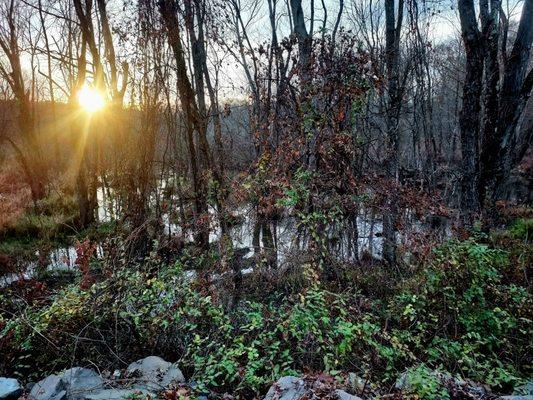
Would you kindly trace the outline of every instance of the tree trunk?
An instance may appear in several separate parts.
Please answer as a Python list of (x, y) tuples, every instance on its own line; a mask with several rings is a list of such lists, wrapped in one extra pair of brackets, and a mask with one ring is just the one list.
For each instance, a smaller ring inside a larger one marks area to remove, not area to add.
[(6, 14), (1, 16), (5, 21), (7, 26), (0, 37), (0, 48), (4, 53), (11, 71), (4, 67), (0, 67), (0, 75), (7, 83), (12, 91), (17, 102), (18, 110), (17, 123), (23, 146), (17, 146), (12, 142), (17, 153), (17, 157), (26, 176), (26, 181), (30, 187), (33, 203), (43, 198), (45, 194), (45, 183), (47, 179), (47, 167), (42, 157), (40, 145), (34, 123), (34, 113), (32, 109), (30, 94), (25, 85), (20, 55), (18, 24), (18, 10), (12, 1), (6, 8)]
[(466, 56), (466, 71), (463, 88), (463, 102), (459, 117), (459, 121), (461, 137), (462, 155), (461, 207), (463, 222), (466, 226), (470, 226), (473, 222), (475, 216), (480, 210), (479, 191), (479, 138), (483, 66), (481, 35), (478, 28), (473, 0), (458, 0), (462, 35)]
[[(195, 209), (197, 218), (207, 213), (207, 205), (205, 185), (202, 181), (198, 165), (197, 153), (194, 141), (194, 131), (196, 130), (199, 135), (201, 147), (206, 145), (203, 142), (202, 130), (203, 125), (195, 99), (195, 94), (188, 76), (181, 39), (179, 24), (176, 13), (176, 3), (172, 0), (159, 0), (158, 4), (161, 15), (166, 28), (169, 44), (173, 51), (176, 63), (178, 88), (179, 96), (186, 120), (187, 139), (190, 159), (193, 183), (193, 187), (195, 194)], [(199, 244), (202, 248), (208, 248), (209, 229), (204, 227), (200, 229), (196, 239)]]
[(388, 99), (386, 120), (387, 124), (387, 141), (385, 165), (387, 177), (393, 185), (386, 199), (383, 215), (383, 259), (390, 265), (394, 265), (396, 261), (396, 227), (399, 214), (397, 193), (399, 164), (399, 118), (402, 93), (399, 80), (400, 72), (400, 36), (403, 18), (403, 0), (398, 1), (398, 15), (395, 16), (394, 0), (386, 0), (385, 4), (386, 22), (386, 65), (388, 84)]
[(497, 127), (499, 114), (498, 87), (500, 78), (500, 74), (498, 58), (499, 38), (499, 30), (498, 17), (501, 4), (499, 0), (491, 0), (489, 9), (489, 4), (488, 0), (480, 0), (480, 10), (483, 28), (482, 29), (485, 39), (485, 52), (484, 67), (485, 69), (483, 87), (483, 114), (480, 138), (481, 144), (480, 165), (481, 171), (479, 185), (479, 199), (481, 204), (484, 200), (488, 184), (494, 174), (494, 168), (497, 163), (497, 155), (499, 146), (497, 138)]
[[(496, 186), (501, 185), (506, 177), (515, 166), (519, 164), (531, 143), (533, 128), (529, 127), (522, 130), (518, 130), (519, 121), (533, 88), (533, 69), (527, 73), (533, 38), (533, 0), (525, 0), (515, 42), (510, 54), (505, 63), (505, 70), (500, 95), (500, 117), (498, 127), (498, 144), (497, 169), (495, 174)], [(498, 187), (493, 194), (496, 195)]]
[(311, 38), (306, 28), (302, 4), (302, 0), (290, 0), (293, 25), (293, 32), (296, 36), (298, 40), (299, 56), (299, 63), (304, 76), (310, 59), (311, 49)]

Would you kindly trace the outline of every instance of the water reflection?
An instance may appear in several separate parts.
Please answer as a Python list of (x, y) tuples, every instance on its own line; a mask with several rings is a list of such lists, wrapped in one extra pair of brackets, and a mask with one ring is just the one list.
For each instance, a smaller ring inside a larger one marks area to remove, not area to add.
[[(263, 228), (258, 230), (256, 213), (251, 205), (246, 205), (231, 211), (237, 222), (230, 227), (229, 233), (235, 252), (241, 259), (248, 260), (243, 266), (242, 275), (253, 272), (254, 256), (263, 252), (274, 254), (276, 265), (280, 267), (307, 250), (311, 243), (309, 234), (299, 224), (298, 219), (291, 215), (290, 211), (283, 217), (270, 221), (262, 221), (268, 226), (271, 237), (265, 237)], [(376, 259), (381, 259), (383, 242), (381, 220), (371, 212), (365, 212), (339, 223), (328, 226), (320, 233), (328, 247), (328, 252), (340, 261), (355, 262), (365, 253)], [(41, 270), (56, 271), (76, 270), (76, 249), (71, 246), (53, 250), (40, 259)], [(113, 221), (120, 212), (120, 207), (114, 199), (112, 190), (101, 187), (98, 191), (98, 221), (103, 222)], [(164, 234), (173, 237), (178, 237), (183, 243), (192, 243), (194, 239), (192, 230), (182, 228), (169, 211), (161, 215), (161, 222), (164, 227)], [(35, 276), (38, 266), (37, 262), (29, 262), (23, 273), (0, 276), (0, 287), (5, 286), (19, 279), (28, 279)], [(208, 211), (210, 215), (210, 227), (209, 242), (216, 248), (221, 239), (221, 230), (218, 223), (217, 210), (210, 206)], [(411, 235), (427, 229), (421, 222), (413, 219), (410, 225)], [(98, 245), (96, 257), (103, 258), (103, 248)], [(194, 271), (188, 273), (185, 279), (195, 279), (196, 275)], [(448, 236), (450, 231), (443, 234)], [(408, 237), (405, 232), (401, 234)]]

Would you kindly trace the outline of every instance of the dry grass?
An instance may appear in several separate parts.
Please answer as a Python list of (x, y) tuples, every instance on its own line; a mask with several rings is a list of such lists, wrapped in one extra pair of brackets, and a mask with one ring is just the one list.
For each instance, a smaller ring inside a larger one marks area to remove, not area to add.
[(11, 160), (5, 160), (0, 167), (0, 232), (17, 219), (18, 219), (31, 204), (31, 194), (29, 188), (23, 179), (22, 174)]

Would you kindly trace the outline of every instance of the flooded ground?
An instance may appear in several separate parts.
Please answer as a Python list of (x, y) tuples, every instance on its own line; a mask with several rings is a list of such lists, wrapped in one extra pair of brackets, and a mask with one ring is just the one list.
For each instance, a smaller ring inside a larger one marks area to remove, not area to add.
[[(237, 221), (230, 229), (229, 232), (235, 252), (246, 261), (247, 266), (242, 272), (247, 275), (253, 271), (254, 256), (265, 250), (275, 255), (276, 266), (282, 267), (294, 256), (304, 253), (310, 244), (309, 234), (300, 225), (298, 219), (288, 213), (276, 220), (266, 222), (272, 237), (265, 239), (263, 229), (258, 229), (256, 222), (256, 215), (252, 206), (243, 206), (231, 211)], [(381, 258), (383, 242), (381, 220), (369, 211), (359, 215), (351, 221), (344, 221), (341, 226), (329, 226), (318, 234), (326, 239), (329, 253), (334, 255), (339, 261), (356, 262), (363, 253), (375, 259)], [(76, 269), (76, 250), (74, 245), (51, 250), (46, 254), (35, 253), (39, 261), (29, 262), (21, 273), (3, 275), (0, 279), (0, 288), (20, 279), (29, 279), (34, 277), (39, 266), (41, 271), (67, 271)], [(120, 211), (118, 205), (114, 202), (111, 191), (100, 188), (98, 192), (98, 222), (107, 222), (113, 220)], [(165, 235), (179, 238), (185, 243), (193, 242), (193, 232), (183, 229), (168, 212), (161, 215)], [(221, 230), (218, 224), (217, 211), (213, 208), (209, 208), (211, 224), (209, 238), (209, 242), (216, 248), (221, 238)], [(411, 225), (410, 234), (422, 233), (425, 228), (423, 223), (415, 221)], [(96, 256), (100, 258), (104, 256), (102, 247), (98, 246)], [(189, 271), (188, 278), (193, 279), (195, 274)], [(442, 235), (449, 236), (450, 232), (445, 231)]]

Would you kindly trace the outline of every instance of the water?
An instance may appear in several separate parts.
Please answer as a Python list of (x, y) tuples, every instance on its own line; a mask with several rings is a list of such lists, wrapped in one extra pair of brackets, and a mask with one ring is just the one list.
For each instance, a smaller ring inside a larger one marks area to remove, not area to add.
[(97, 217), (99, 222), (109, 222), (116, 219), (120, 212), (119, 208), (118, 203), (115, 199), (114, 193), (113, 189), (109, 189), (102, 186), (97, 189)]
[[(381, 259), (383, 240), (380, 234), (382, 230), (382, 224), (380, 220), (362, 214), (357, 216), (356, 221), (358, 233), (356, 241), (353, 235), (354, 227), (346, 227), (337, 231), (321, 232), (322, 235), (327, 235), (328, 241), (337, 243), (329, 251), (334, 251), (339, 259), (346, 261), (356, 261), (364, 252), (377, 259)], [(289, 211), (284, 217), (277, 221), (268, 221), (275, 243), (275, 249), (277, 265), (282, 265), (295, 253), (305, 251), (309, 244), (309, 240), (300, 232), (297, 219), (293, 217)], [(255, 224), (255, 213), (252, 206), (246, 205), (231, 211), (242, 222), (230, 228), (230, 236), (235, 250), (248, 250), (242, 257), (249, 260), (260, 250), (254, 248), (253, 240)], [(120, 213), (120, 208), (115, 199), (113, 190), (100, 187), (97, 192), (98, 204), (98, 221), (107, 222), (116, 218)], [(170, 212), (165, 212), (161, 216), (165, 234), (171, 236), (179, 237), (184, 243), (194, 243), (194, 236), (192, 230), (186, 230), (172, 219)], [(217, 210), (210, 206), (208, 210), (210, 221), (209, 243), (214, 244), (219, 243), (221, 236), (221, 230), (218, 223)], [(163, 179), (158, 181), (159, 195), (172, 184), (170, 179)], [(264, 249), (266, 245), (262, 232), (259, 237), (259, 246)], [(178, 204), (177, 198), (171, 195), (171, 201), (174, 205)], [(154, 206), (157, 200), (153, 198), (151, 202)]]
[[(327, 244), (329, 253), (340, 261), (356, 262), (363, 253), (380, 260), (383, 246), (382, 229), (382, 221), (362, 212), (354, 219), (358, 230), (355, 238), (355, 227), (345, 221), (343, 226), (332, 225), (319, 234)], [(304, 233), (295, 217), (291, 215), (290, 210), (282, 217), (275, 221), (267, 221), (276, 248), (267, 250), (274, 254), (277, 266), (281, 267), (295, 259), (298, 260), (299, 254), (305, 253), (310, 244), (309, 235)], [(256, 227), (256, 215), (252, 206), (246, 204), (232, 211), (239, 222), (230, 228), (229, 233), (235, 250), (243, 259), (248, 260), (247, 267), (242, 270), (243, 275), (253, 273), (253, 257), (266, 249), (267, 243), (262, 233), (259, 234), (259, 249), (254, 248), (254, 231)], [(77, 269), (75, 247), (56, 248), (48, 254), (44, 263), (47, 271), (65, 271)], [(111, 221), (120, 215), (120, 210), (111, 190), (98, 189), (98, 221), (103, 222)], [(192, 243), (194, 239), (193, 233), (181, 226), (172, 219), (170, 213), (165, 213), (161, 216), (165, 235), (179, 237), (184, 243)], [(23, 273), (0, 276), (0, 287), (6, 286), (19, 279), (30, 279), (36, 275), (37, 262), (29, 262)], [(211, 207), (207, 210), (210, 215), (210, 227), (209, 242), (216, 247), (221, 238), (221, 230), (218, 223), (217, 210)], [(415, 220), (411, 225), (410, 235), (422, 233), (427, 227)], [(197, 279), (194, 271), (187, 273), (186, 279), (191, 280)], [(96, 257), (103, 257), (103, 249), (98, 245)], [(408, 238), (409, 234), (402, 232), (403, 238)], [(398, 239), (403, 239), (399, 234)]]
[[(39, 258), (41, 258), (41, 262), (35, 261), (28, 262), (22, 272), (18, 273), (12, 273), (0, 276), (0, 288), (5, 287), (19, 280), (25, 280), (34, 278), (36, 276), (39, 269), (39, 263), (44, 264), (44, 270), (49, 272), (58, 271), (75, 271), (79, 268), (76, 264), (77, 254), (75, 246), (68, 246), (66, 247), (56, 248), (44, 256), (38, 252), (34, 254)], [(97, 246), (95, 254), (98, 258), (103, 258), (103, 250), (101, 246)]]

